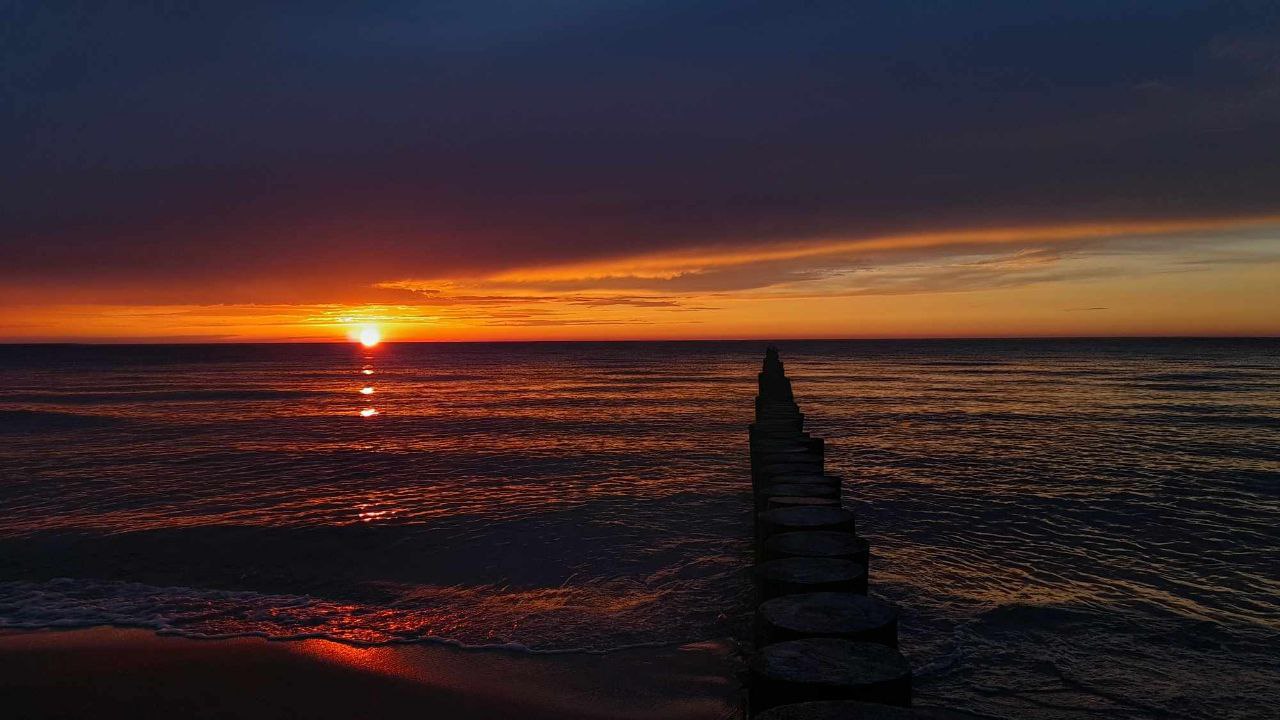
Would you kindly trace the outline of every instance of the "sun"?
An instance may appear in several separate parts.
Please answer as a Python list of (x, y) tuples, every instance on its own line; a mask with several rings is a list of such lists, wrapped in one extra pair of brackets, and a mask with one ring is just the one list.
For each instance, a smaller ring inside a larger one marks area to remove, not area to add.
[(373, 347), (379, 344), (381, 340), (380, 333), (377, 328), (371, 327), (366, 327), (359, 332), (358, 339), (361, 344), (365, 347)]

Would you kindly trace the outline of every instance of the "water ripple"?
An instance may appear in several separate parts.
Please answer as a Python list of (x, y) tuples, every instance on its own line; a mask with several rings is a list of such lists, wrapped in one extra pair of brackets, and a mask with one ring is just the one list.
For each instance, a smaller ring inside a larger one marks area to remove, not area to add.
[[(23, 627), (123, 624), (194, 635), (328, 636), (355, 642), (441, 641), (542, 651), (597, 650), (654, 642), (684, 642), (743, 632), (749, 627), (749, 491), (744, 451), (759, 343), (639, 343), (491, 345), (261, 346), (0, 349), (0, 625)], [(846, 477), (846, 497), (872, 543), (875, 588), (904, 607), (902, 645), (917, 665), (919, 699), (1005, 718), (1262, 718), (1280, 703), (1280, 600), (1280, 341), (1084, 341), (790, 342), (781, 349), (814, 432), (828, 438), (828, 470)]]

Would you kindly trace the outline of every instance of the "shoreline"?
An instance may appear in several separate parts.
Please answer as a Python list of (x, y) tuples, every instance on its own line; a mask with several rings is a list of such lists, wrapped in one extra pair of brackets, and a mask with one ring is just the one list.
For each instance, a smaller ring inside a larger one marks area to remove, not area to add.
[(432, 642), (363, 646), (322, 639), (272, 640), (256, 637), (205, 639), (161, 634), (149, 629), (102, 627), (0, 631), (0, 694), (17, 718), (154, 717), (327, 718), (375, 717), (409, 712), (464, 719), (494, 718), (517, 712), (523, 720), (658, 720), (722, 720), (736, 716), (739, 703), (739, 660), (728, 641), (627, 649), (598, 654), (531, 654), (494, 649), (465, 649)]
[(366, 641), (336, 637), (320, 633), (307, 633), (292, 635), (276, 635), (252, 631), (224, 634), (201, 634), (143, 624), (99, 624), (76, 625), (0, 626), (0, 641), (11, 635), (86, 631), (93, 630), (141, 631), (163, 638), (174, 638), (199, 642), (212, 642), (242, 640), (261, 640), (270, 644), (300, 642), (314, 640), (328, 642), (360, 649), (412, 647), (420, 645), (442, 647), (461, 652), (492, 653), (508, 653), (529, 657), (569, 655), (606, 656), (629, 651), (685, 648), (723, 645), (731, 647), (737, 645), (735, 640), (724, 638), (685, 642), (645, 642), (600, 649), (583, 647), (544, 649), (531, 648), (516, 642), (472, 645), (456, 640), (432, 636), (409, 638), (397, 638), (384, 641)]

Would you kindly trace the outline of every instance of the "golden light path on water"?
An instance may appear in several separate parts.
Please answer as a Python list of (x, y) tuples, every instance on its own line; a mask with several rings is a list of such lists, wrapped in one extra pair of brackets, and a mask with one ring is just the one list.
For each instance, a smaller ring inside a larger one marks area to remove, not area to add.
[[(357, 333), (358, 341), (365, 351), (363, 358), (364, 364), (361, 370), (362, 375), (373, 375), (375, 371), (373, 366), (374, 356), (374, 349), (381, 343), (381, 331), (375, 326), (366, 326)], [(364, 407), (359, 413), (361, 417), (368, 418), (376, 416), (380, 414), (378, 410), (372, 407)], [(371, 385), (365, 385), (360, 388), (359, 393), (365, 396), (369, 396), (375, 394), (375, 387)]]

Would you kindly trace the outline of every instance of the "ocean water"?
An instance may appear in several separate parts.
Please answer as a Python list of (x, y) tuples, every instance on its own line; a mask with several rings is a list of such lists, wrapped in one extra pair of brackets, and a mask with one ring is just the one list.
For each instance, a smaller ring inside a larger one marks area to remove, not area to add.
[[(0, 346), (0, 626), (12, 627), (136, 626), (195, 636), (327, 637), (359, 643), (444, 642), (533, 653), (604, 651), (620, 647), (746, 636), (751, 608), (749, 483), (745, 442), (762, 342), (692, 343), (283, 345), (271, 346)], [(826, 437), (828, 470), (846, 477), (846, 498), (873, 544), (872, 590), (903, 605), (902, 645), (916, 669), (917, 700), (1004, 718), (1263, 718), (1280, 702), (1280, 340), (1064, 340), (1056, 341), (785, 342), (779, 345), (812, 432)]]

